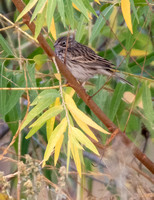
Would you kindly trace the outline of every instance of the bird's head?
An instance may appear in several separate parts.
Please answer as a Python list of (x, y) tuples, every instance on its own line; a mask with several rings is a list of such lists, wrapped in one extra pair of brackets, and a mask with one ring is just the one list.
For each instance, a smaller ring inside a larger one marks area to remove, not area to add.
[(65, 49), (67, 48), (65, 47), (70, 48), (74, 46), (76, 42), (74, 38), (72, 37), (63, 36), (63, 37), (58, 38), (55, 42), (54, 44), (55, 50), (60, 50)]

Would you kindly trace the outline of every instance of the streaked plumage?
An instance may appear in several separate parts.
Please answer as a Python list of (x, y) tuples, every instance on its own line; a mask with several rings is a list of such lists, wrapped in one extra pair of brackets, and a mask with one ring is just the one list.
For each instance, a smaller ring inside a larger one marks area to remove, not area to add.
[[(56, 54), (63, 63), (66, 61), (66, 65), (71, 72), (75, 78), (81, 82), (85, 82), (96, 74), (102, 74), (108, 76), (112, 76), (121, 80), (121, 81), (131, 85), (129, 82), (122, 78), (116, 73), (115, 73), (111, 70), (113, 66), (111, 62), (97, 55), (93, 50), (86, 46), (81, 44), (76, 41), (71, 37), (68, 38), (68, 42), (66, 36), (57, 39), (54, 45)], [(66, 47), (67, 45), (67, 49), (66, 51)]]

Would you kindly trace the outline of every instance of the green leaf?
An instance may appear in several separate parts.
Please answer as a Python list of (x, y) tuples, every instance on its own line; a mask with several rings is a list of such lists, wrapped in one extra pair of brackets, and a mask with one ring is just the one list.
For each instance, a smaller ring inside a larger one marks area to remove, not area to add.
[(130, 0), (131, 6), (133, 10), (135, 17), (139, 25), (139, 21), (137, 13), (134, 2), (134, 0)]
[(107, 51), (102, 51), (98, 53), (98, 55), (105, 58), (109, 60), (112, 60), (115, 56), (115, 55), (119, 54), (122, 50), (123, 49), (122, 45), (126, 46), (125, 45), (125, 40), (121, 41), (123, 42), (117, 44), (116, 46), (112, 47), (111, 48), (106, 50)]
[(134, 0), (135, 7), (136, 6), (147, 6), (147, 4), (146, 0)]
[(47, 20), (48, 32), (50, 30), (50, 26), (51, 26), (52, 19), (56, 6), (57, 0), (48, 0), (47, 9)]
[(117, 85), (113, 95), (110, 106), (109, 118), (113, 121), (119, 108), (119, 106), (122, 100), (123, 94), (125, 89), (125, 85), (120, 83), (118, 84)]
[(41, 14), (40, 12), (37, 16), (36, 23), (35, 24), (36, 26), (34, 38), (37, 38), (43, 26), (45, 21), (45, 17), (46, 11), (47, 6), (45, 6)]
[[(0, 118), (3, 118), (4, 120), (5, 116), (5, 108), (7, 96), (7, 92), (4, 90), (5, 91), (1, 90), (0, 91)], [(1, 65), (0, 68), (0, 88), (7, 87), (7, 80), (5, 79), (6, 73), (5, 75), (4, 65)]]
[(58, 10), (61, 17), (61, 19), (63, 23), (64, 27), (66, 27), (65, 19), (65, 15), (64, 10), (65, 12), (64, 8), (64, 4), (63, 0), (57, 0), (58, 6)]
[(56, 116), (57, 115), (61, 112), (63, 111), (63, 106), (61, 105), (57, 106), (55, 106), (49, 109), (41, 115), (38, 119), (39, 120), (37, 120), (31, 125), (30, 126), (30, 127), (39, 126), (39, 124), (41, 124), (45, 122), (52, 117)]
[[(19, 125), (19, 120), (21, 120), (21, 115), (20, 106), (18, 102), (6, 115), (5, 117), (5, 121), (8, 122), (8, 125), (11, 132), (13, 136), (15, 135)], [(16, 140), (14, 144), (13, 145), (15, 149), (15, 150), (17, 154), (18, 146), (18, 138), (16, 138)], [(9, 122), (14, 122), (12, 123)]]
[(87, 9), (83, 3), (82, 0), (72, 0), (72, 1), (78, 8), (85, 17), (89, 20)]
[(16, 21), (20, 21), (18, 20), (23, 17), (28, 11), (30, 11), (31, 8), (34, 7), (34, 6), (37, 2), (39, 0), (30, 0), (29, 2), (19, 15), (16, 20)]
[(31, 104), (31, 106), (33, 106), (39, 103), (39, 102), (43, 103), (44, 100), (45, 102), (45, 100), (54, 98), (55, 99), (57, 97), (59, 97), (59, 94), (57, 90), (53, 89), (48, 89), (50, 90), (45, 90), (40, 93), (34, 100)]
[(76, 41), (80, 42), (84, 33), (85, 28), (84, 25), (85, 21), (87, 21), (84, 15), (81, 15), (77, 26), (77, 30), (75, 38), (76, 38)]
[(90, 4), (89, 0), (83, 0), (83, 2), (86, 8), (92, 13), (96, 16), (97, 16), (96, 12), (95, 11), (91, 5)]
[(25, 138), (27, 139), (33, 136), (45, 123), (45, 122), (38, 125), (39, 126), (34, 126), (29, 132)]
[(144, 113), (147, 119), (149, 124), (150, 124), (151, 127), (154, 127), (154, 111), (152, 103), (152, 99), (150, 89), (148, 83), (145, 83), (144, 86), (142, 99), (143, 103)]
[(8, 43), (0, 33), (0, 45), (5, 52), (9, 55), (14, 55), (14, 54), (11, 47), (10, 47)]
[(146, 60), (145, 61), (145, 56), (136, 60), (136, 61), (129, 64), (128, 66), (131, 68), (132, 72), (136, 71), (133, 69), (136, 68), (138, 69), (139, 67), (137, 66), (139, 65), (135, 63), (138, 63), (142, 66), (144, 63), (144, 67), (150, 64), (154, 59), (154, 52), (153, 52), (151, 53), (146, 56)]
[[(31, 64), (28, 64), (27, 68), (26, 66), (27, 70), (27, 81), (28, 87), (37, 87), (36, 80), (36, 75), (35, 77), (36, 73), (35, 68), (35, 63)], [(30, 102), (34, 100), (38, 95), (38, 94), (37, 90), (29, 90)]]
[(38, 115), (51, 104), (55, 101), (56, 97), (58, 97), (58, 95), (52, 95), (54, 96), (49, 96), (49, 97), (45, 99), (41, 99), (39, 100), (37, 105), (28, 113), (28, 115), (21, 128), (22, 129), (26, 126)]
[[(43, 10), (45, 9), (43, 8), (46, 2), (48, 0), (39, 0), (32, 15), (30, 22), (31, 23), (35, 18), (42, 8), (44, 9)], [(44, 18), (45, 21), (45, 13), (41, 12)]]
[[(22, 95), (24, 91), (18, 90), (14, 91), (8, 90), (6, 91), (0, 91), (0, 114), (2, 115), (3, 119), (7, 113), (16, 105), (19, 100), (20, 96)], [(5, 69), (4, 71), (2, 66), (1, 70), (0, 83), (0, 87), (8, 87), (8, 83), (9, 85), (9, 87), (14, 87), (14, 84), (12, 83), (16, 83), (16, 85), (23, 87), (25, 86), (25, 81), (24, 74), (15, 74), (17, 75), (5, 73)], [(10, 75), (9, 76), (9, 77), (6, 76)]]
[[(100, 13), (99, 17), (98, 17), (92, 30), (92, 33), (90, 38), (90, 42), (91, 42), (97, 37), (101, 30), (104, 26), (106, 23), (106, 22), (107, 19), (108, 21), (110, 14), (111, 16), (113, 5), (111, 5), (105, 9), (102, 13)], [(105, 16), (106, 20), (104, 18), (102, 17)]]
[(72, 5), (72, 1), (70, 0), (65, 0), (64, 5), (65, 3), (65, 12), (68, 19), (70, 25), (73, 30), (74, 28), (74, 14)]
[(36, 64), (38, 65), (42, 65), (46, 62), (48, 57), (47, 56), (46, 54), (39, 54), (33, 57), (33, 58)]

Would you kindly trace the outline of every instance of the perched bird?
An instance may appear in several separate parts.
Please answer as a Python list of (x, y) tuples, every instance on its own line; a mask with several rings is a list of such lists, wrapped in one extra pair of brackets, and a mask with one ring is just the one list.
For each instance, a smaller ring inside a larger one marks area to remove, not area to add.
[(55, 49), (55, 53), (63, 63), (65, 63), (67, 67), (69, 70), (77, 80), (81, 82), (85, 82), (92, 77), (97, 74), (102, 74), (107, 76), (111, 76), (118, 79), (122, 82), (126, 83), (132, 86), (132, 84), (118, 75), (118, 73), (113, 72), (113, 64), (109, 61), (99, 56), (90, 48), (82, 44), (77, 42), (74, 38), (65, 36), (61, 37), (56, 40), (54, 45)]

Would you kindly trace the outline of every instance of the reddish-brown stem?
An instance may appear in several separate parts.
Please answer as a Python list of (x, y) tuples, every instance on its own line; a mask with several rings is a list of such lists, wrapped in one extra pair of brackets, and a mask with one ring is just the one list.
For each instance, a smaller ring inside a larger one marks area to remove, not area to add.
[[(38, 40), (40, 45), (43, 49), (50, 59), (52, 59), (52, 57), (55, 57), (56, 61), (60, 71), (64, 76), (72, 87), (82, 99), (86, 104), (95, 114), (111, 132), (115, 132), (113, 131), (118, 130), (118, 134), (121, 138), (121, 140), (124, 144), (129, 145), (132, 147), (133, 145), (133, 153), (136, 158), (146, 167), (153, 173), (154, 173), (154, 163), (144, 154), (130, 141), (126, 135), (119, 130), (116, 126), (103, 112), (89, 96), (84, 89), (76, 80), (67, 68), (56, 56), (54, 52), (46, 41), (42, 34), (39, 34), (38, 38), (36, 39)], [(35, 30), (35, 26), (34, 23), (29, 23), (30, 21), (30, 17), (28, 13), (23, 16), (24, 23), (27, 24), (27, 25), (34, 35)], [(19, 12), (21, 12), (24, 8), (25, 6), (21, 0), (12, 0)], [(96, 142), (95, 144), (99, 149), (99, 144), (98, 146)]]

